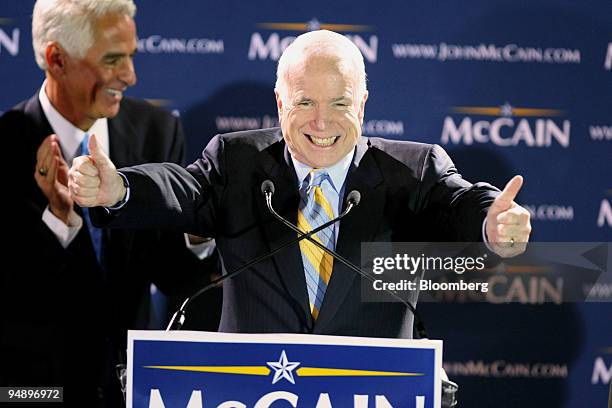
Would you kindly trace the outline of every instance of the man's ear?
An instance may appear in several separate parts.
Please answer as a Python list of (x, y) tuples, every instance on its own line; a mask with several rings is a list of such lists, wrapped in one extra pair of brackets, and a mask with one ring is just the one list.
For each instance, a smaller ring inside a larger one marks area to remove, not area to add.
[(363, 97), (360, 102), (359, 107), (358, 117), (361, 125), (363, 125), (363, 123), (365, 112), (365, 105), (369, 95), (367, 89), (364, 93)]
[(274, 91), (276, 100), (278, 115), (279, 123), (280, 123), (282, 119), (283, 107), (283, 103), (282, 98), (278, 90), (277, 91), (276, 87)]
[(64, 73), (67, 61), (67, 54), (63, 48), (59, 44), (55, 42), (49, 42), (45, 50), (45, 58), (48, 68), (49, 72), (56, 77), (62, 76)]

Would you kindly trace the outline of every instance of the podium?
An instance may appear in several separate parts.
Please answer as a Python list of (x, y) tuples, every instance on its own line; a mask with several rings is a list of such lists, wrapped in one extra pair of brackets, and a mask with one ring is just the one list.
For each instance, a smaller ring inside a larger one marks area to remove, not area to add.
[(177, 331), (129, 331), (128, 336), (128, 356), (126, 402), (128, 408), (277, 408), (285, 407), (333, 408), (441, 408), (441, 393), (442, 340), (416, 340), (287, 334), (241, 334)]

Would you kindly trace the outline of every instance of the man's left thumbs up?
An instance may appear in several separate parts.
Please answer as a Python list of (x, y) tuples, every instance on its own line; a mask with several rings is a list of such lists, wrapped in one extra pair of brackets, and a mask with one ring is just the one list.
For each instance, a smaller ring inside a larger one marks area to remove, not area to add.
[(114, 164), (99, 145), (95, 135), (91, 135), (88, 141), (88, 145), (89, 155), (84, 156), (80, 156), (74, 159), (72, 166), (68, 174), (69, 178), (68, 185), (71, 195), (76, 203), (83, 207), (87, 207), (104, 206), (109, 207), (114, 205), (125, 197), (126, 189), (121, 178), (118, 174)]
[(517, 175), (508, 182), (504, 189), (489, 208), (486, 220), (486, 234), (488, 242), (492, 249), (499, 255), (506, 258), (518, 255), (524, 252), (531, 232), (530, 213), (514, 201), (523, 183), (523, 177)]

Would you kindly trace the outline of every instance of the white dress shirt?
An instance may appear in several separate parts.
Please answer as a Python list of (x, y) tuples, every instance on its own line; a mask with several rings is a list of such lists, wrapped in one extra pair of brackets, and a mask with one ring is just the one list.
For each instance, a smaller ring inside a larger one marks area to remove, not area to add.
[[(106, 118), (96, 120), (92, 126), (86, 131), (79, 129), (62, 116), (51, 103), (45, 92), (46, 80), (40, 90), (38, 96), (44, 113), (53, 131), (58, 138), (63, 158), (69, 166), (80, 150), (81, 143), (85, 134), (95, 134), (98, 142), (107, 155), (109, 150), (108, 122)], [(47, 206), (44, 211), (42, 216), (42, 220), (54, 234), (65, 249), (74, 239), (83, 225), (82, 217), (75, 213), (71, 215), (66, 224), (54, 215)]]
[[(354, 148), (337, 163), (327, 168), (323, 168), (319, 170), (327, 172), (331, 180), (331, 184), (328, 179), (321, 184), (321, 188), (325, 197), (328, 201), (332, 209), (335, 218), (341, 212), (343, 203), (341, 199), (344, 195), (346, 177), (350, 168), (354, 154)], [(298, 181), (297, 189), (299, 190), (308, 174), (314, 168), (300, 162), (291, 156), (292, 161), (295, 169)], [(340, 222), (335, 224), (335, 237), (337, 242), (340, 226)]]

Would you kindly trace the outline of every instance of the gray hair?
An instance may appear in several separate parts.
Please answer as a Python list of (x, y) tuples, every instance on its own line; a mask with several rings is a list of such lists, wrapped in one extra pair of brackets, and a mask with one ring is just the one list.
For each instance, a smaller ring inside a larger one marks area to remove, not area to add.
[(58, 42), (70, 56), (77, 58), (83, 58), (94, 43), (94, 22), (99, 18), (108, 14), (117, 13), (133, 18), (137, 9), (132, 0), (38, 0), (34, 6), (32, 22), (32, 33), (33, 45), (36, 61), (41, 69), (46, 70), (47, 66), (45, 55), (47, 44), (51, 41)]
[(349, 64), (354, 71), (357, 77), (357, 95), (359, 99), (367, 91), (365, 67), (363, 56), (355, 44), (346, 37), (333, 31), (325, 30), (318, 30), (305, 33), (299, 36), (285, 49), (278, 62), (275, 88), (281, 95), (285, 94), (288, 78), (292, 67), (311, 57), (321, 56), (322, 57), (330, 57), (336, 59), (344, 64)]

